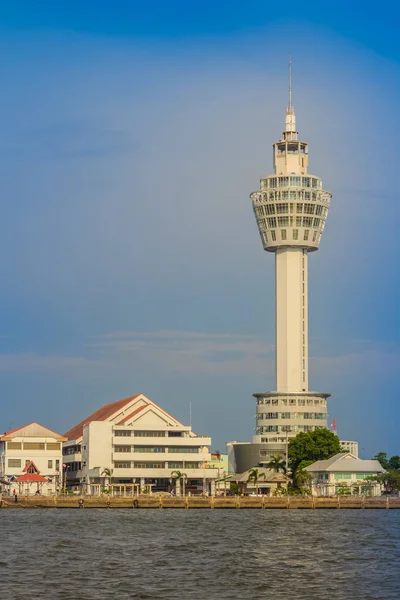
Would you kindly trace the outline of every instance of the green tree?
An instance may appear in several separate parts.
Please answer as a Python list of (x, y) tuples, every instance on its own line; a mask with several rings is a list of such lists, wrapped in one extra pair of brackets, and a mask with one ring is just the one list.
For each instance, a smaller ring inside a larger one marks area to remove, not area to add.
[(104, 487), (107, 493), (109, 494), (111, 490), (112, 477), (113, 473), (113, 469), (105, 467), (101, 473), (101, 476), (104, 476)]
[(378, 452), (373, 458), (374, 460), (378, 460), (383, 468), (386, 469), (389, 467), (389, 462), (387, 457), (387, 453), (383, 452)]
[(281, 455), (277, 454), (272, 456), (271, 456), (269, 462), (265, 464), (265, 468), (273, 470), (277, 473), (282, 472), (286, 475), (286, 467), (285, 462), (282, 457)]
[(400, 468), (400, 456), (396, 455), (390, 458), (388, 462), (388, 468), (394, 470), (399, 470)]
[(182, 481), (182, 486), (183, 496), (185, 496), (185, 489), (184, 485), (185, 481), (185, 478), (187, 478), (187, 474), (177, 470), (171, 472), (171, 478), (175, 479), (175, 495), (176, 493), (177, 480)]
[(249, 470), (248, 475), (247, 483), (253, 481), (256, 489), (256, 493), (258, 496), (258, 488), (257, 484), (259, 480), (263, 478), (265, 479), (265, 473), (259, 473), (259, 469), (257, 468), (253, 468)]
[(366, 477), (366, 480), (375, 481), (383, 485), (385, 494), (392, 494), (400, 491), (400, 471), (396, 470), (387, 470), (386, 472), (375, 476), (370, 477)]
[(302, 487), (301, 481), (304, 477), (303, 473), (304, 469), (315, 461), (328, 459), (337, 454), (343, 452), (338, 436), (325, 428), (321, 428), (313, 431), (298, 434), (296, 437), (289, 440), (288, 454), (293, 483), (293, 488), (298, 488)]

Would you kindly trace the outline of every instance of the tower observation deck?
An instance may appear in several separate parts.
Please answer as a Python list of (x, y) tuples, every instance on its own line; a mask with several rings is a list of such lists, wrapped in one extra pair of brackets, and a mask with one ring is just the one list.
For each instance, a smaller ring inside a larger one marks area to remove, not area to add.
[(292, 71), (290, 62), (289, 67), (289, 103), (286, 111), (285, 128), (281, 140), (273, 144), (273, 174), (264, 176), (260, 179), (260, 190), (253, 192), (250, 196), (264, 250), (275, 254), (276, 353), (276, 391), (253, 394), (257, 401), (255, 443), (267, 444), (272, 454), (283, 450), (288, 437), (293, 437), (300, 432), (327, 427), (327, 400), (329, 393), (309, 392), (308, 381), (308, 253), (318, 250), (330, 206), (331, 194), (322, 188), (322, 179), (308, 172), (308, 144), (299, 139), (294, 108), (292, 104)]

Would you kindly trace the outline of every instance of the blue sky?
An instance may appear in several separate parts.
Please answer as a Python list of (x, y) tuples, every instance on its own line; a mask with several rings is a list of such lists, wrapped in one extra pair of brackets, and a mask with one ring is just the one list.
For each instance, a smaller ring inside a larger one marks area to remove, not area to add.
[(377, 14), (375, 4), (337, 2), (334, 8), (309, 1), (302, 12), (298, 3), (273, 4), (257, 1), (244, 2), (84, 2), (15, 2), (0, 6), (1, 168), (0, 275), (1, 279), (0, 382), (3, 430), (35, 419), (62, 432), (103, 404), (141, 391), (187, 423), (191, 401), (194, 430), (213, 435), (213, 447), (222, 449), (226, 440), (252, 438), (255, 412), (252, 393), (273, 388), (274, 301), (273, 258), (262, 251), (249, 199), (261, 175), (272, 171), (271, 144), (281, 136), (286, 104), (287, 55), (292, 51), (294, 64), (294, 103), (301, 137), (310, 143), (310, 170), (323, 178), (325, 187), (333, 193), (332, 207), (319, 252), (310, 256), (310, 388), (331, 393), (330, 419), (336, 416), (341, 438), (357, 439), (365, 457), (381, 450), (399, 454), (397, 427), (399, 420), (398, 375), (400, 371), (399, 258), (398, 108), (400, 51), (395, 30), (398, 7), (390, 2)]

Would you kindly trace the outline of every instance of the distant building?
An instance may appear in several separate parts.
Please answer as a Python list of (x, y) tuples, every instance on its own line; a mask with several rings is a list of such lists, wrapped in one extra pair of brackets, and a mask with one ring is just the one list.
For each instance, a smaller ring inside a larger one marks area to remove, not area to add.
[(381, 492), (380, 483), (368, 481), (367, 477), (377, 475), (383, 473), (384, 469), (377, 460), (362, 460), (349, 453), (340, 453), (327, 460), (316, 461), (305, 469), (311, 475), (312, 491), (313, 496), (334, 496), (339, 494), (380, 496)]
[(40, 494), (45, 495), (54, 494), (62, 488), (62, 443), (66, 438), (35, 422), (34, 422), (7, 432), (0, 436), (0, 484), (3, 493), (13, 492), (15, 490), (17, 494), (28, 495)]
[(287, 478), (283, 473), (261, 467), (257, 469), (257, 479), (256, 483), (253, 478), (249, 480), (250, 470), (246, 470), (245, 472), (233, 476), (231, 481), (237, 484), (241, 493), (250, 495), (259, 494), (267, 496), (273, 496), (276, 491), (285, 490), (287, 483)]
[(340, 445), (343, 451), (343, 452), (347, 452), (358, 458), (359, 453), (358, 450), (358, 442), (356, 441), (348, 441), (340, 440)]
[(113, 494), (132, 494), (141, 491), (155, 492), (159, 491), (166, 492), (171, 491), (179, 496), (183, 491), (194, 494), (215, 493), (215, 481), (218, 477), (218, 469), (210, 468), (211, 458), (210, 450), (211, 438), (207, 436), (197, 436), (190, 427), (182, 424), (142, 393), (104, 406), (67, 432), (63, 450), (67, 488), (89, 494), (98, 494), (105, 489), (111, 489)]

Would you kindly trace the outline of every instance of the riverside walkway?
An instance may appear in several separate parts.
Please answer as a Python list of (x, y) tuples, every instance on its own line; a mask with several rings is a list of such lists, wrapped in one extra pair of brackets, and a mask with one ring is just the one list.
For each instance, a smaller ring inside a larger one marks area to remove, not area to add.
[(11, 497), (3, 497), (1, 501), (1, 509), (23, 509), (62, 508), (89, 509), (93, 508), (172, 509), (176, 508), (185, 509), (400, 509), (400, 497), (314, 497), (308, 498), (292, 496), (286, 497), (269, 497), (265, 496), (253, 497), (174, 497), (150, 495), (145, 495), (134, 497), (109, 497), (105, 496), (97, 497), (60, 496), (48, 497), (18, 497), (18, 503)]

